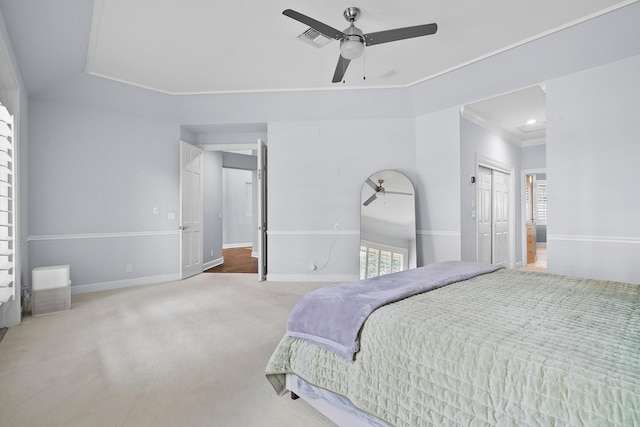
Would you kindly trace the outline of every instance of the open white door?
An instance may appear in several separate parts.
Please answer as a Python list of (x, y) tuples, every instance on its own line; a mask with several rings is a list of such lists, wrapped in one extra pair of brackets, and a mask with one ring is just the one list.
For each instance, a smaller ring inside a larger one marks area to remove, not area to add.
[(259, 280), (262, 281), (266, 280), (267, 272), (267, 144), (259, 138), (257, 143), (258, 181), (258, 194), (257, 198), (258, 206), (257, 213), (258, 211), (258, 272)]
[(199, 148), (181, 141), (181, 153), (180, 157), (181, 167), (180, 190), (180, 227), (181, 232), (180, 255), (181, 275), (182, 279), (201, 273), (203, 269), (202, 217), (203, 213), (202, 205), (203, 195), (203, 151)]

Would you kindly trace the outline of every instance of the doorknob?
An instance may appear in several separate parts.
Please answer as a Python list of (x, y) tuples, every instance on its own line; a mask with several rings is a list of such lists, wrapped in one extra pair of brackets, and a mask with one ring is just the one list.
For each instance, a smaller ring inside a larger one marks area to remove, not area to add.
[(189, 226), (179, 226), (178, 228), (183, 231), (190, 228)]

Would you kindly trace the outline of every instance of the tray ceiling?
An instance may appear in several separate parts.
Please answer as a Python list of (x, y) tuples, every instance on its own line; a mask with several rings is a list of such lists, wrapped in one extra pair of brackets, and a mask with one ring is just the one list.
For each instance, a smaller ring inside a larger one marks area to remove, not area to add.
[[(611, 0), (540, 0), (535, 2), (488, 0), (482, 2), (405, 0), (392, 2), (382, 0), (354, 1), (290, 1), (276, 0), (267, 2), (246, 0), (223, 1), (187, 0), (96, 0), (87, 55), (86, 71), (91, 74), (170, 94), (183, 94), (367, 87), (405, 87), (524, 43), (632, 2)], [(316, 48), (297, 39), (308, 27), (283, 15), (283, 9), (292, 8), (338, 29), (349, 26), (341, 14), (349, 5), (362, 8), (362, 16), (356, 23), (365, 33), (434, 22), (440, 27), (435, 35), (367, 47), (363, 57), (353, 61), (346, 74), (344, 83), (330, 83), (339, 53), (339, 42), (333, 40), (322, 47)]]

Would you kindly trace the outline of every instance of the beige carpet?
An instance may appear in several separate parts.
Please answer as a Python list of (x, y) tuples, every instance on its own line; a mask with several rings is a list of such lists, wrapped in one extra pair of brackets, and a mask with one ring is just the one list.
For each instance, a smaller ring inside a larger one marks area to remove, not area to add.
[(39, 317), (26, 316), (21, 325), (9, 329), (0, 345), (0, 426), (326, 426), (332, 424), (300, 400), (293, 401), (287, 396), (277, 397), (264, 376), (264, 369), (271, 353), (284, 333), (288, 314), (302, 294), (322, 284), (258, 282), (255, 274), (202, 274), (184, 281), (73, 296), (71, 311)]

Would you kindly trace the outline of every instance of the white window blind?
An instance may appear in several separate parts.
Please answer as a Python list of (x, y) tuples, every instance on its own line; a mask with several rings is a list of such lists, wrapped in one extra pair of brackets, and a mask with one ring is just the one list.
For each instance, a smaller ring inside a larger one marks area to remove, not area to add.
[(546, 225), (547, 219), (547, 186), (546, 181), (537, 181), (537, 190), (536, 203), (537, 201), (536, 209), (537, 223), (542, 225)]
[(14, 184), (13, 141), (13, 119), (5, 107), (0, 104), (0, 303), (5, 302), (13, 295), (14, 277), (14, 202), (13, 186)]
[(532, 187), (530, 183), (527, 183), (527, 184), (525, 188), (525, 205), (526, 219), (528, 222), (532, 220), (533, 220), (532, 194)]
[(379, 276), (408, 269), (408, 249), (380, 244), (372, 242), (363, 241), (360, 247), (360, 278), (362, 279)]

